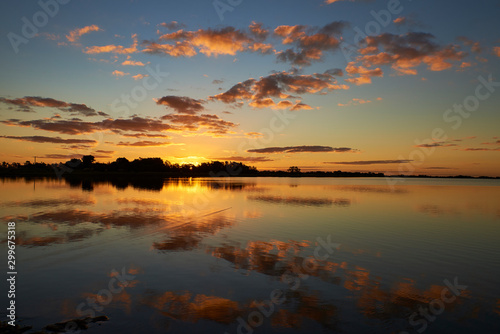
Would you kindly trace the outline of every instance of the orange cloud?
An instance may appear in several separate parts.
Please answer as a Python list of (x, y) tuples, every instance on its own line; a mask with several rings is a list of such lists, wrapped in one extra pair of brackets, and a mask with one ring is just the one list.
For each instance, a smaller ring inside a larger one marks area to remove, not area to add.
[(175, 44), (162, 44), (151, 41), (145, 41), (146, 48), (142, 52), (157, 54), (164, 54), (176, 57), (183, 56), (190, 57), (195, 55), (199, 52), (209, 57), (223, 55), (235, 55), (239, 52), (249, 51), (254, 52), (269, 53), (273, 46), (262, 42), (267, 38), (268, 31), (262, 28), (261, 24), (253, 22), (249, 27), (250, 32), (236, 29), (230, 26), (219, 29), (200, 29), (196, 31), (188, 31), (181, 29), (171, 33), (164, 34), (159, 37), (159, 41), (171, 41)]
[[(260, 108), (271, 107), (277, 109), (281, 109), (292, 106), (292, 103), (287, 100), (280, 101), (276, 104), (272, 98), (276, 98), (285, 99), (292, 96), (289, 94), (311, 94), (320, 93), (342, 89), (348, 89), (349, 87), (345, 85), (338, 85), (334, 75), (341, 75), (341, 71), (335, 69), (320, 73), (316, 73), (309, 75), (300, 75), (285, 71), (274, 73), (265, 77), (261, 77), (257, 80), (252, 78), (235, 85), (225, 92), (208, 98), (211, 100), (218, 100), (227, 103), (236, 103), (241, 100), (245, 100), (249, 101), (249, 106)], [(305, 109), (313, 109), (309, 106), (299, 103), (293, 106), (294, 110)]]
[(178, 113), (187, 114), (194, 114), (197, 112), (203, 111), (205, 109), (202, 105), (206, 101), (193, 99), (189, 97), (185, 96), (165, 96), (155, 101), (159, 105), (164, 105), (174, 110)]
[(250, 51), (257, 52), (264, 54), (270, 53), (272, 51), (273, 47), (271, 44), (261, 43), (252, 43), (248, 48)]
[(12, 105), (18, 107), (17, 111), (28, 112), (34, 112), (33, 107), (43, 107), (56, 108), (62, 111), (85, 116), (95, 116), (99, 115), (104, 116), (108, 116), (107, 114), (101, 111), (96, 111), (95, 109), (91, 108), (84, 104), (71, 103), (51, 98), (45, 98), (37, 96), (26, 96), (22, 98), (10, 99), (4, 98), (0, 98), (0, 102)]
[(147, 141), (129, 142), (123, 142), (121, 141), (116, 145), (119, 146), (145, 147), (148, 146), (159, 146), (170, 145), (170, 143), (164, 142)]
[(384, 164), (394, 164), (409, 163), (413, 161), (414, 160), (365, 160), (363, 161), (352, 161), (332, 162), (324, 162), (324, 164), (332, 164), (351, 165), (363, 165)]
[(162, 26), (168, 29), (169, 30), (173, 30), (177, 29), (181, 27), (184, 27), (185, 25), (176, 21), (172, 21), (168, 23), (161, 23), (160, 26)]
[(460, 41), (464, 43), (464, 45), (469, 46), (471, 47), (471, 51), (475, 53), (480, 53), (484, 50), (483, 49), (478, 41), (475, 41), (463, 36), (459, 36), (461, 37), (456, 38)]
[(293, 106), (293, 103), (287, 100), (281, 100), (283, 101), (279, 101), (274, 107), (274, 109), (285, 109)]
[(496, 148), (466, 148), (460, 150), (462, 151), (500, 151), (500, 147)]
[(343, 147), (336, 147), (313, 145), (304, 145), (300, 146), (275, 147), (269, 147), (257, 149), (251, 149), (246, 152), (253, 153), (271, 154), (280, 153), (303, 153), (307, 152), (311, 153), (324, 152), (331, 152), (342, 153), (349, 152), (351, 153), (359, 150), (351, 148)]
[(16, 140), (33, 142), (38, 143), (45, 143), (66, 144), (94, 144), (98, 143), (94, 140), (78, 139), (64, 139), (60, 137), (33, 136), (0, 136), (0, 138), (12, 139)]
[[(274, 36), (281, 36), (283, 45), (291, 44), (292, 48), (279, 51), (274, 49), (273, 44), (266, 42), (270, 33), (268, 29), (263, 28), (262, 23), (252, 22), (247, 29), (239, 29), (229, 26), (217, 29), (200, 29), (193, 31), (181, 29), (161, 35), (157, 41), (144, 41), (144, 47), (143, 52), (154, 54), (162, 54), (177, 57), (191, 57), (199, 53), (203, 54), (208, 57), (216, 57), (220, 55), (229, 55), (234, 56), (241, 52), (258, 52), (264, 54), (275, 53), (279, 61), (302, 65), (308, 65), (313, 61), (321, 60), (324, 51), (337, 49), (340, 44), (340, 32), (347, 24), (343, 22), (333, 22), (321, 27), (312, 27), (299, 25), (295, 26), (280, 26), (274, 29)], [(168, 27), (172, 28), (176, 26), (169, 23)]]
[(103, 31), (96, 25), (90, 25), (92, 26), (87, 26), (70, 31), (69, 35), (66, 35), (67, 40), (72, 43), (74, 43), (83, 35), (89, 33), (93, 31)]
[(346, 70), (347, 74), (351, 76), (359, 75), (359, 77), (345, 79), (345, 81), (358, 85), (367, 84), (371, 83), (371, 77), (383, 77), (383, 73), (380, 68), (376, 68), (372, 70), (366, 68), (362, 66), (355, 66), (355, 62), (351, 62), (347, 65)]
[(146, 41), (145, 44), (147, 45), (146, 48), (141, 51), (152, 54), (165, 54), (174, 57), (181, 57), (179, 56), (187, 57), (191, 57), (197, 54), (196, 50), (193, 47), (190, 43), (186, 41), (182, 42), (177, 41), (174, 45), (168, 44), (159, 44), (154, 42), (150, 42)]
[(440, 141), (442, 142), (432, 142), (416, 145), (414, 147), (428, 148), (439, 147), (451, 147), (458, 146), (457, 144), (451, 143), (444, 141)]
[(138, 43), (137, 36), (138, 35), (134, 34), (131, 36), (133, 40), (133, 44), (131, 46), (127, 48), (120, 45), (115, 45), (95, 46), (87, 47), (85, 48), (84, 53), (91, 54), (110, 53), (125, 54), (130, 54), (135, 53), (139, 50), (137, 49)]
[(121, 65), (126, 66), (145, 66), (145, 64), (139, 61), (136, 61), (126, 60), (122, 62)]
[(291, 45), (294, 47), (281, 51), (275, 51), (278, 61), (283, 62), (289, 62), (295, 65), (304, 66), (308, 66), (314, 61), (322, 60), (323, 52), (328, 50), (333, 51), (339, 48), (340, 42), (340, 34), (342, 30), (347, 24), (340, 21), (334, 21), (320, 28), (301, 25), (290, 26), (286, 25), (279, 26), (274, 30), (274, 34), (282, 38), (282, 44), (287, 45)]
[(259, 162), (263, 162), (274, 161), (274, 160), (264, 157), (249, 157), (235, 156), (231, 156), (229, 157), (219, 157), (214, 159), (219, 160), (226, 161), (245, 162), (252, 162), (254, 163)]
[(234, 56), (237, 52), (245, 50), (245, 48), (253, 42), (247, 35), (231, 27), (228, 27), (220, 30), (214, 30), (210, 29), (204, 30), (200, 29), (193, 37), (191, 40), (192, 44), (200, 49), (200, 52), (207, 56), (230, 55)]
[(314, 109), (310, 106), (306, 104), (300, 102), (300, 100), (296, 102), (296, 105), (291, 102), (287, 100), (280, 101), (276, 104), (271, 98), (264, 98), (266, 99), (258, 100), (254, 100), (249, 103), (249, 106), (257, 108), (263, 108), (282, 109), (291, 108), (289, 109), (293, 111), (300, 110), (311, 110)]
[(449, 61), (460, 61), (464, 58), (466, 54), (461, 51), (457, 51), (456, 47), (452, 46), (447, 46), (446, 48), (442, 49), (431, 55), (425, 56), (423, 58), (423, 62), (428, 65), (428, 68), (432, 71), (440, 71), (448, 69), (454, 65)]
[[(397, 35), (386, 33), (376, 36), (368, 36), (360, 43), (361, 47), (359, 51), (361, 55), (356, 60), (356, 62), (351, 62), (348, 67), (353, 66), (357, 62), (362, 64), (366, 68), (383, 65), (390, 65), (399, 75), (417, 75), (416, 67), (422, 64), (426, 64), (428, 69), (432, 71), (442, 71), (450, 68), (454, 66), (454, 62), (461, 62), (468, 55), (464, 52), (459, 50), (458, 45), (453, 45), (441, 46), (433, 42), (434, 36), (430, 34), (421, 32), (412, 32), (402, 35)], [(357, 84), (370, 83), (369, 77), (374, 75), (368, 75), (364, 77), (348, 80), (348, 82), (352, 82)]]
[(372, 83), (371, 77), (358, 77), (356, 78), (351, 78), (345, 79), (345, 81), (359, 86), (360, 85), (368, 84)]
[(145, 118), (136, 116), (126, 119), (113, 119), (109, 118), (96, 122), (86, 122), (77, 118), (73, 118), (69, 120), (53, 119), (44, 119), (24, 121), (17, 119), (12, 119), (1, 121), (0, 122), (8, 126), (31, 127), (38, 129), (47, 131), (73, 135), (92, 133), (108, 130), (118, 134), (122, 131), (130, 131), (143, 133), (151, 131), (154, 132), (170, 131), (177, 130), (176, 127), (162, 122), (161, 120), (152, 118)]
[(393, 23), (398, 24), (404, 24), (406, 22), (406, 18), (404, 17), (400, 17), (396, 18), (394, 21), (393, 19)]
[(493, 51), (496, 56), (499, 57), (500, 57), (500, 47), (496, 46), (498, 47), (493, 47)]
[(268, 107), (275, 106), (275, 105), (274, 101), (270, 98), (264, 98), (266, 99), (256, 100), (255, 100), (249, 103), (249, 106), (257, 108), (264, 108)]
[(306, 104), (299, 102), (297, 102), (290, 110), (294, 111), (301, 110), (311, 110), (314, 109), (310, 106)]
[(263, 135), (262, 133), (256, 132), (247, 132), (249, 133), (245, 133), (245, 136), (249, 137), (254, 138), (262, 137)]
[(124, 137), (139, 138), (143, 137), (150, 138), (170, 138), (170, 136), (163, 134), (156, 134), (138, 133), (125, 133), (121, 135)]
[[(500, 139), (498, 140), (497, 140), (494, 142), (483, 142), (480, 144), (487, 145), (500, 145)], [(492, 137), (495, 139), (498, 137)]]
[(139, 80), (149, 76), (150, 75), (145, 74), (147, 75), (142, 74), (138, 74), (131, 77), (135, 80)]
[(251, 34), (259, 40), (265, 40), (267, 37), (269, 33), (269, 30), (262, 28), (262, 24), (254, 21), (253, 20), (251, 24), (249, 27)]
[(176, 125), (170, 129), (178, 131), (197, 131), (203, 128), (207, 129), (209, 134), (222, 135), (230, 133), (230, 129), (237, 126), (235, 123), (228, 121), (223, 120), (216, 115), (204, 114), (199, 115), (185, 114), (168, 114), (170, 115), (161, 116), (162, 120), (166, 120)]
[(325, 3), (326, 4), (330, 4), (342, 1), (348, 1), (353, 2), (356, 0), (325, 0), (324, 4)]
[(256, 80), (251, 78), (243, 82), (240, 82), (232, 87), (227, 91), (223, 93), (213, 96), (208, 98), (211, 99), (219, 100), (225, 103), (234, 103), (242, 99), (250, 99), (252, 96), (252, 87)]
[(305, 34), (306, 26), (300, 25), (291, 26), (287, 25), (282, 25), (275, 28), (274, 33), (274, 34), (278, 36), (283, 37), (282, 43), (285, 44), (289, 44), (297, 40), (301, 37), (305, 36)]
[(113, 75), (117, 77), (122, 77), (128, 75), (130, 75), (130, 73), (126, 73), (122, 71), (116, 70), (112, 72), (112, 76)]

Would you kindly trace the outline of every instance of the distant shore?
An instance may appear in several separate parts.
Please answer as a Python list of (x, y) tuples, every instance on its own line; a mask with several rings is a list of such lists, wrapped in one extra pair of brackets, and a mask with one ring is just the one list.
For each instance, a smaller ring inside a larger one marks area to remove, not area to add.
[(0, 170), (0, 178), (15, 178), (19, 177), (36, 178), (94, 178), (101, 179), (126, 177), (137, 178), (159, 177), (164, 178), (188, 178), (192, 177), (196, 178), (217, 177), (292, 177), (296, 178), (307, 177), (312, 177), (319, 178), (323, 177), (330, 178), (336, 178), (340, 177), (345, 178), (376, 177), (407, 178), (424, 178), (447, 179), (500, 179), (500, 177), (476, 176), (461, 175), (445, 176), (419, 175), (385, 175), (384, 173), (344, 172), (340, 171), (330, 172), (315, 171), (309, 172), (291, 173), (284, 171), (260, 171), (256, 173), (245, 174), (245, 173), (230, 175), (219, 175), (203, 173), (182, 173), (139, 171), (134, 172), (130, 171), (112, 171), (114, 172), (77, 170), (59, 175), (54, 171), (6, 171)]
[(218, 161), (205, 162), (200, 164), (173, 164), (160, 158), (141, 158), (130, 161), (125, 158), (119, 158), (113, 162), (103, 163), (95, 162), (93, 156), (84, 156), (80, 159), (72, 159), (64, 163), (53, 164), (39, 163), (31, 163), (27, 160), (24, 164), (16, 163), (0, 163), (0, 177), (36, 177), (61, 178), (95, 178), (99, 179), (114, 178), (145, 178), (152, 177), (159, 178), (216, 177), (348, 177), (433, 178), (490, 179), (500, 179), (500, 177), (458, 175), (449, 176), (417, 175), (388, 175), (378, 172), (319, 171), (311, 171), (303, 172), (296, 166), (291, 166), (285, 171), (272, 171), (266, 170), (260, 171), (255, 167), (246, 165), (240, 162)]

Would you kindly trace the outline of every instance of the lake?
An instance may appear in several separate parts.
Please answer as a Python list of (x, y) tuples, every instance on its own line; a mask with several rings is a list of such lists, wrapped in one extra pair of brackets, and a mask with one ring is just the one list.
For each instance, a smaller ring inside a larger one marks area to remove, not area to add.
[[(500, 326), (500, 180), (442, 179), (409, 179), (390, 187), (384, 178), (221, 178), (152, 179), (138, 181), (122, 179), (111, 180), (1, 179), (2, 269), (7, 272), (7, 226), (9, 221), (16, 222), (16, 317), (24, 324), (39, 330), (47, 325), (79, 318), (106, 315), (110, 320), (89, 323), (87, 333), (356, 333), (499, 333)], [(7, 286), (4, 279), (2, 320), (6, 320)]]

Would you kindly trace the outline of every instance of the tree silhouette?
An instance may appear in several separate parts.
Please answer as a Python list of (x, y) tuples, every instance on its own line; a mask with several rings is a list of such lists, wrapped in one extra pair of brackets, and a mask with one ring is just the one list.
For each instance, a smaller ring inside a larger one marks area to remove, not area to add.
[(301, 170), (296, 166), (293, 166), (289, 167), (287, 171), (288, 173), (297, 174), (301, 172)]
[(95, 162), (95, 157), (92, 155), (84, 155), (82, 158), (83, 165), (86, 167), (90, 167), (91, 164)]

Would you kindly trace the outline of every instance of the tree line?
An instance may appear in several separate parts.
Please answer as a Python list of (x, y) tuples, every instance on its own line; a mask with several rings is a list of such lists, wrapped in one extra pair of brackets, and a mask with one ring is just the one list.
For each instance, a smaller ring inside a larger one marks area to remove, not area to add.
[(242, 163), (231, 161), (232, 162), (224, 161), (225, 162), (216, 161), (204, 162), (197, 165), (188, 163), (184, 164), (172, 163), (168, 160), (164, 160), (158, 157), (142, 158), (135, 159), (131, 161), (124, 157), (117, 158), (115, 161), (106, 163), (96, 162), (94, 156), (90, 155), (84, 155), (81, 159), (75, 158), (69, 160), (64, 163), (55, 164), (37, 163), (32, 163), (28, 160), (23, 164), (2, 162), (0, 168), (4, 173), (9, 171), (13, 173), (18, 172), (48, 172), (63, 168), (68, 172), (90, 173), (95, 172), (117, 172), (115, 173), (125, 172), (138, 173), (151, 172), (186, 175), (217, 173), (225, 171), (232, 171), (239, 174), (246, 175), (259, 173), (254, 166), (248, 166)]
[(199, 176), (213, 176), (217, 177), (238, 176), (305, 176), (320, 177), (324, 176), (333, 177), (358, 177), (362, 176), (369, 177), (380, 177), (385, 175), (382, 173), (376, 173), (350, 172), (336, 171), (332, 172), (318, 171), (303, 172), (296, 166), (291, 166), (285, 171), (267, 171), (269, 170), (259, 171), (256, 167), (246, 165), (240, 162), (232, 161), (216, 161), (204, 162), (196, 165), (188, 163), (183, 164), (173, 163), (158, 157), (140, 158), (131, 161), (124, 157), (117, 158), (115, 161), (106, 163), (96, 162), (94, 156), (90, 155), (85, 155), (80, 159), (74, 158), (60, 164), (32, 163), (28, 160), (23, 164), (2, 162), (0, 166), (0, 175), (42, 175), (49, 176), (55, 174), (59, 177), (63, 175), (67, 176), (71, 175), (114, 174), (131, 174), (160, 173), (166, 176), (180, 177)]

